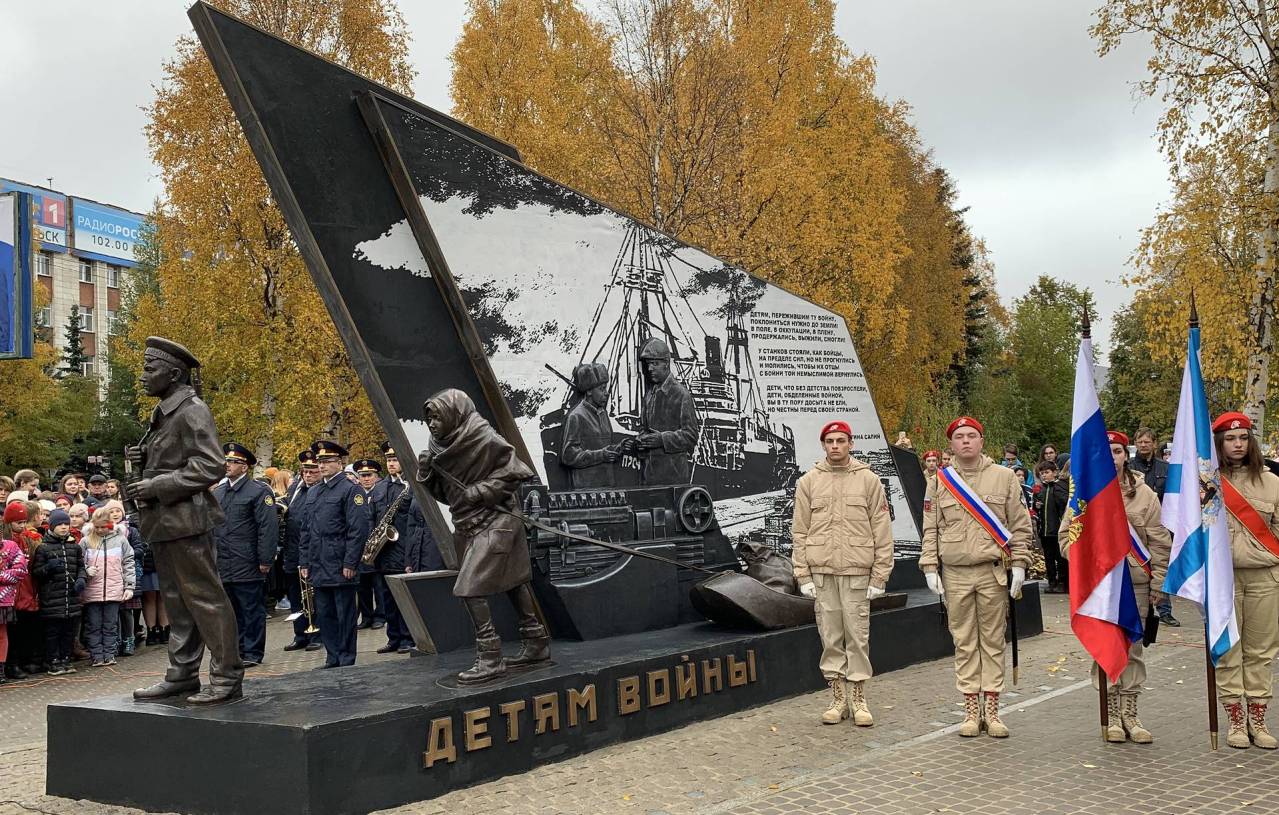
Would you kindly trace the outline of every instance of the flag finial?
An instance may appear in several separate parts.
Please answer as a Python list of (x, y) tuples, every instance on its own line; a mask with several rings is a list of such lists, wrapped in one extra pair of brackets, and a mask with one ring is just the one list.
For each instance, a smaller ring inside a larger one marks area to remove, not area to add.
[(1082, 309), (1081, 337), (1085, 338), (1091, 338), (1091, 325), (1087, 305), (1085, 304)]
[(1196, 302), (1193, 287), (1190, 292), (1190, 307), (1189, 328), (1199, 328), (1199, 319), (1196, 306)]

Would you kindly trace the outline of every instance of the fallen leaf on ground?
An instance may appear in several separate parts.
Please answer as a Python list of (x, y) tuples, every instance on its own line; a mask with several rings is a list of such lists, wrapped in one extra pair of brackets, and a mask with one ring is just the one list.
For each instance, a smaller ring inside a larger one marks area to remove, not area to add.
[(1098, 765), (1087, 763), (1082, 763), (1083, 768), (1093, 769), (1098, 768)]
[(920, 771), (911, 771), (911, 775), (914, 776), (919, 777), (923, 777), (923, 773)]

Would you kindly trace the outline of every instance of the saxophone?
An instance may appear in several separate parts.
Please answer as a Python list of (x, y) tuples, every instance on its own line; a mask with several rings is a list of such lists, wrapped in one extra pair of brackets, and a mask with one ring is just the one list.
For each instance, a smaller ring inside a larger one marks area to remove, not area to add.
[(361, 562), (367, 566), (372, 566), (387, 542), (398, 539), (398, 531), (393, 524), (393, 520), (401, 504), (409, 494), (411, 488), (406, 484), (404, 489), (397, 495), (381, 518), (365, 543), (361, 557)]

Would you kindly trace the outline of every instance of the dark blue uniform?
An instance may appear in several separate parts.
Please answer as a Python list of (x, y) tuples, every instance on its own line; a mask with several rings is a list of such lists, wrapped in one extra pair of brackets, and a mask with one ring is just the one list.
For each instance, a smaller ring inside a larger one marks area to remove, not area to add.
[[(383, 575), (376, 565), (366, 565), (361, 561), (359, 568), (359, 585), (357, 593), (357, 606), (359, 621), (358, 628), (381, 628), (388, 622), (387, 607), (388, 593)], [(369, 528), (371, 532), (381, 518), (381, 514), (374, 514), (372, 497), (373, 491), (387, 479), (379, 479), (365, 494), (369, 517)], [(388, 507), (384, 503), (382, 511)]]
[(272, 566), (279, 541), (279, 528), (274, 496), (270, 488), (245, 474), (233, 486), (226, 480), (214, 487), (213, 495), (222, 508), (226, 519), (214, 529), (219, 575), (235, 612), (240, 656), (243, 661), (260, 663), (264, 657), (266, 616), (265, 599), (265, 576), (259, 566)]
[[(400, 504), (392, 520), (392, 524), (398, 535), (397, 540), (388, 540), (374, 563), (374, 567), (383, 579), (378, 587), (381, 592), (381, 609), (386, 618), (386, 630), (388, 642), (383, 652), (412, 647), (414, 643), (410, 633), (384, 579), (384, 575), (403, 574), (406, 570), (406, 554), (409, 544), (410, 494)], [(394, 501), (409, 486), (401, 479), (389, 477), (378, 481), (369, 492), (369, 510), (371, 529), (382, 519)]]
[(318, 643), (318, 634), (307, 634), (306, 629), (310, 623), (303, 611), (300, 582), (298, 572), (299, 551), (302, 528), (305, 521), (306, 505), (311, 491), (299, 476), (290, 486), (284, 498), (287, 508), (282, 557), (282, 566), (285, 577), (286, 592), (292, 612), (300, 614), (292, 621), (294, 634), (293, 646), (304, 647), (314, 641)]
[(443, 570), (445, 565), (437, 543), (414, 494), (407, 500), (409, 517), (408, 526), (409, 539), (405, 550), (406, 568), (412, 572)]
[(309, 491), (299, 547), (299, 568), (308, 569), (308, 578), (315, 590), (316, 609), (321, 638), (327, 651), (326, 668), (354, 664), (356, 655), (356, 597), (357, 577), (344, 578), (342, 568), (356, 570), (369, 529), (367, 501), (362, 489), (340, 473), (313, 486)]

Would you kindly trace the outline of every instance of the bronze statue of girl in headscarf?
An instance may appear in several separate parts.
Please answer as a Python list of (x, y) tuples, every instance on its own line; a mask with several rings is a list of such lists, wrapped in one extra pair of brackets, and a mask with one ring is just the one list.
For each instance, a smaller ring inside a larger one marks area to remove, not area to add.
[[(517, 455), (513, 447), (478, 413), (470, 397), (458, 389), (447, 389), (432, 396), (424, 405), (425, 418), (432, 435), (429, 447), (419, 455), (417, 478), (435, 498), (450, 507), (460, 563), (453, 594), (464, 601), (475, 627), (477, 654), (475, 665), (457, 675), (460, 684), (477, 684), (501, 677), (508, 667), (525, 666), (549, 660), (549, 633), (538, 619), (531, 587), (531, 564), (524, 525), (517, 513), (519, 485), (535, 474)], [(521, 647), (519, 654), (505, 660), (486, 596), (506, 592), (518, 612)]]

